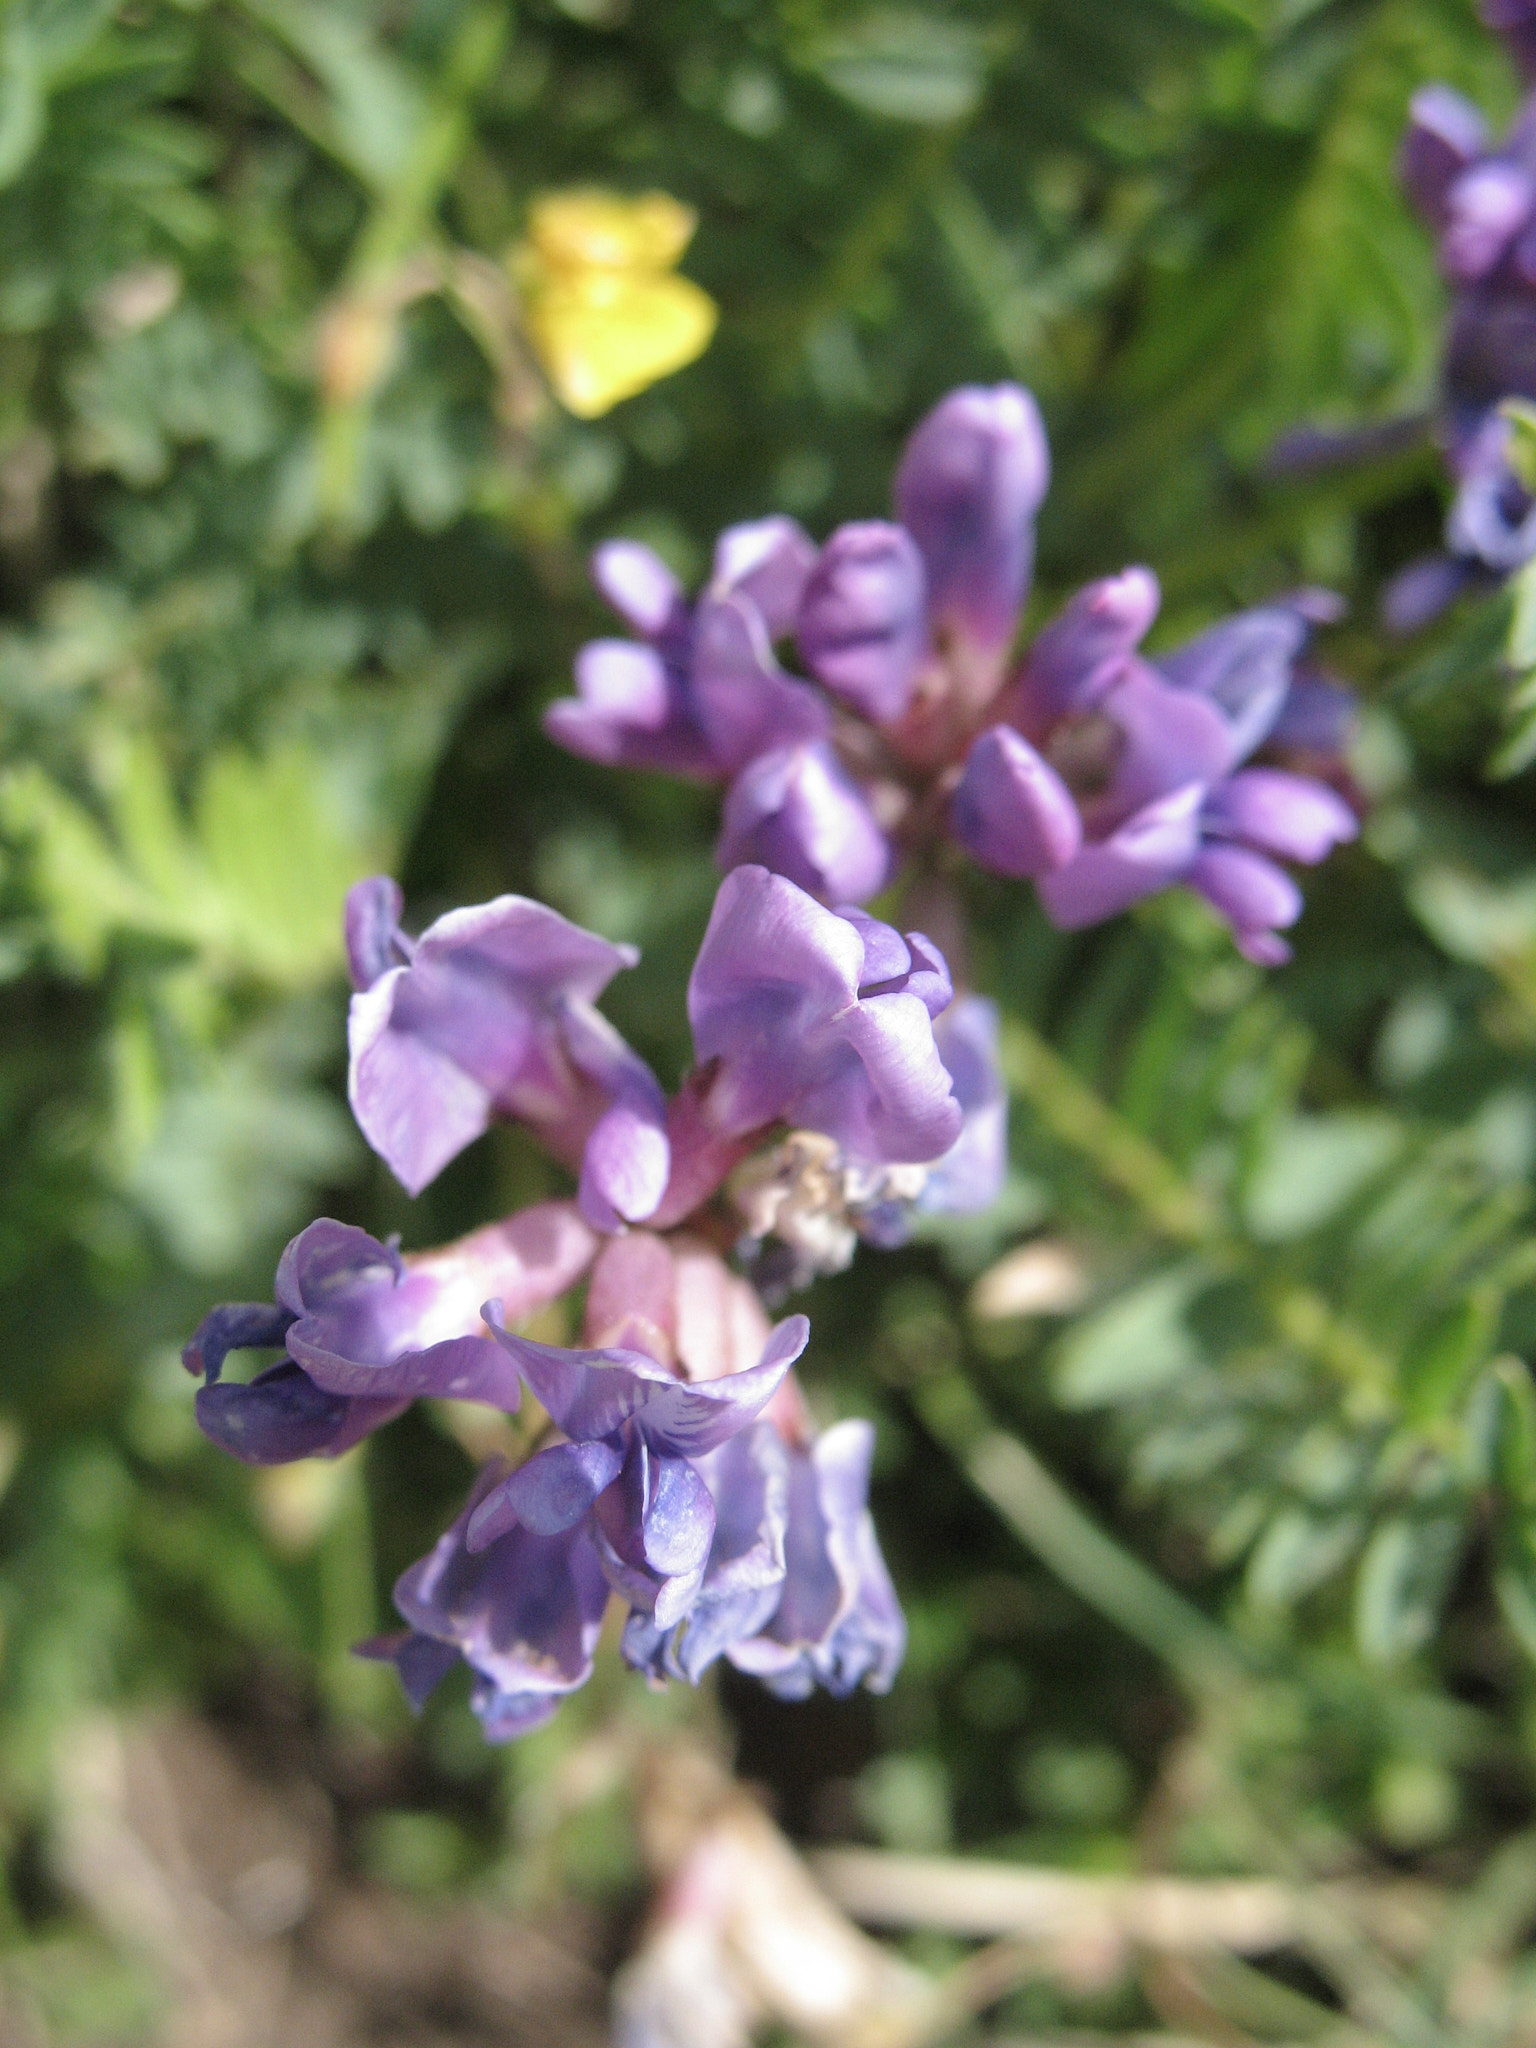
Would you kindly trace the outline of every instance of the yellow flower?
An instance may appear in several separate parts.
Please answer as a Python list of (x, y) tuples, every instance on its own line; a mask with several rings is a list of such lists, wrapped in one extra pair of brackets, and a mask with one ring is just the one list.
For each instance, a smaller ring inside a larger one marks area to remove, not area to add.
[(695, 359), (709, 345), (719, 314), (710, 296), (674, 270), (697, 224), (693, 210), (659, 191), (633, 199), (593, 188), (546, 195), (531, 207), (527, 240), (514, 254), (526, 302), (525, 328), (563, 406), (580, 417), (593, 418)]

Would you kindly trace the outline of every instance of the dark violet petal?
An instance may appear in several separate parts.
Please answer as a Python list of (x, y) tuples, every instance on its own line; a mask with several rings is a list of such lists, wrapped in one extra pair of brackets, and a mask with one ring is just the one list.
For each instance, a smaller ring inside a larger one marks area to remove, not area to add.
[(344, 915), (344, 934), (350, 974), (354, 988), (363, 991), (401, 961), (399, 920), (404, 906), (401, 891), (392, 878), (378, 875), (358, 883), (347, 893)]
[(210, 1440), (244, 1462), (255, 1465), (279, 1464), (317, 1455), (336, 1456), (403, 1411), (406, 1399), (352, 1399), (322, 1391), (296, 1363), (288, 1361), (266, 1370), (247, 1384), (224, 1381), (200, 1388), (194, 1404), (197, 1423)]
[(1446, 540), (1453, 553), (1474, 558), (1499, 572), (1508, 573), (1536, 555), (1536, 503), (1519, 485), (1500, 455), (1497, 459), (1479, 463), (1465, 474), (1447, 519)]
[(1010, 688), (1009, 702), (1023, 731), (1040, 739), (1060, 717), (1091, 711), (1116, 679), (1127, 657), (1136, 649), (1157, 614), (1161, 591), (1152, 570), (1137, 566), (1084, 586), (1031, 643), (1018, 679)]
[(1417, 90), (1409, 106), (1409, 123), (1401, 146), (1398, 169), (1406, 191), (1432, 226), (1440, 227), (1445, 215), (1445, 197), (1452, 184), (1480, 154), (1486, 141), (1486, 125), (1476, 106), (1444, 85), (1432, 84)]
[(917, 545), (902, 526), (867, 520), (838, 528), (822, 550), (802, 598), (795, 634), (802, 654), (818, 681), (878, 724), (892, 724), (904, 714), (927, 642), (925, 571)]
[(1267, 742), (1271, 747), (1304, 752), (1315, 756), (1342, 757), (1357, 724), (1357, 701), (1353, 691), (1321, 674), (1303, 671), (1297, 673)]
[(1266, 767), (1243, 770), (1212, 790), (1203, 811), (1202, 826), (1207, 836), (1241, 841), (1261, 851), (1310, 864), (1320, 862), (1337, 845), (1353, 839), (1359, 830), (1355, 814), (1333, 789), (1314, 780)]
[(1504, 36), (1509, 45), (1513, 57), (1528, 81), (1536, 76), (1536, 9), (1529, 0), (1481, 0), (1480, 13), (1488, 26)]
[(808, 686), (787, 676), (777, 661), (761, 614), (742, 597), (704, 598), (695, 619), (691, 692), (696, 716), (718, 768), (734, 774), (761, 753), (801, 741), (823, 739), (830, 725), (825, 706)]
[(715, 860), (723, 870), (754, 862), (783, 875), (822, 901), (864, 901), (884, 887), (890, 868), (890, 847), (863, 798), (826, 745), (817, 743), (773, 751), (752, 761), (733, 782), (725, 802)]
[(615, 1438), (629, 1421), (653, 1449), (670, 1456), (697, 1456), (719, 1444), (752, 1421), (770, 1399), (809, 1337), (809, 1325), (803, 1316), (790, 1317), (776, 1326), (757, 1366), (698, 1385), (685, 1384), (643, 1353), (623, 1350), (571, 1350), (539, 1344), (503, 1329), (495, 1303), (486, 1303), (486, 1319), (504, 1350), (516, 1361), (532, 1391), (564, 1434), (578, 1441)]
[(1302, 895), (1289, 874), (1263, 855), (1234, 844), (1212, 844), (1204, 847), (1184, 878), (1231, 924), (1240, 948), (1246, 952), (1254, 938), (1260, 942), (1259, 964), (1269, 964), (1270, 942), (1274, 930), (1294, 924), (1302, 908)]
[(205, 1377), (210, 1385), (219, 1380), (225, 1358), (231, 1350), (281, 1348), (295, 1315), (278, 1303), (231, 1303), (218, 1306), (205, 1317), (182, 1352), (182, 1361), (188, 1372)]
[(978, 736), (967, 757), (964, 774), (951, 799), (950, 822), (956, 836), (981, 866), (1000, 875), (1027, 880), (1065, 864), (1078, 851), (1082, 836), (1081, 818), (1070, 793), (1055, 770), (1011, 727), (997, 724)]
[(609, 604), (643, 637), (653, 640), (661, 637), (674, 622), (685, 601), (680, 583), (654, 550), (638, 542), (614, 539), (600, 545), (593, 553), (591, 571), (594, 583)]
[(1101, 922), (1181, 877), (1199, 850), (1199, 812), (1206, 790), (1197, 783), (1148, 806), (1101, 843), (1086, 845), (1068, 865), (1041, 878), (1036, 887), (1048, 917), (1061, 929), (1075, 929)]
[(419, 1712), (432, 1692), (458, 1661), (457, 1648), (411, 1630), (403, 1630), (371, 1638), (354, 1646), (352, 1654), (369, 1660), (393, 1663), (412, 1709)]
[(761, 618), (770, 641), (780, 639), (792, 630), (817, 553), (814, 543), (794, 519), (777, 515), (725, 529), (716, 543), (710, 589), (711, 596), (741, 595), (752, 604)]
[(471, 1708), (480, 1722), (485, 1739), (493, 1744), (514, 1740), (547, 1724), (557, 1713), (563, 1694), (537, 1692), (503, 1693), (487, 1680), (480, 1680), (471, 1691)]
[(554, 1536), (574, 1526), (588, 1512), (598, 1497), (617, 1477), (623, 1465), (623, 1452), (605, 1441), (557, 1444), (542, 1450), (497, 1485), (477, 1504), (466, 1525), (467, 1550), (478, 1553), (518, 1523), (539, 1536)]
[(947, 395), (913, 431), (902, 457), (893, 486), (897, 518), (915, 538), (927, 572), (929, 616), (934, 625), (982, 649), (1001, 653), (1011, 641), (1028, 584), (1033, 556), (1033, 519), (1049, 480), (1049, 453), (1036, 401), (1022, 387), (1006, 384), (991, 388), (963, 387)]

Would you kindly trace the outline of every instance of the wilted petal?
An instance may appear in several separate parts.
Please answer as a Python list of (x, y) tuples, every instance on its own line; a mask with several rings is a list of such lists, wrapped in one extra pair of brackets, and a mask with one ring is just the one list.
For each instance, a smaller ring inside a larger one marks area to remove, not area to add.
[(820, 554), (801, 601), (796, 636), (803, 657), (820, 682), (877, 724), (894, 723), (906, 711), (918, 665), (927, 647), (925, 571), (917, 545), (904, 528), (886, 522), (868, 521), (843, 525), (832, 534)]
[(1336, 792), (1322, 783), (1274, 769), (1258, 768), (1243, 770), (1212, 790), (1204, 808), (1201, 825), (1208, 836), (1241, 841), (1259, 850), (1310, 864), (1320, 862), (1335, 846), (1353, 839), (1359, 830), (1355, 814)]
[(996, 725), (979, 735), (967, 757), (963, 776), (951, 799), (950, 822), (956, 835), (978, 863), (992, 872), (1015, 878), (1031, 878), (1064, 864), (1077, 852), (1082, 836), (1081, 818), (1071, 795), (1055, 770), (1011, 726)]
[(883, 888), (890, 866), (890, 847), (864, 800), (826, 745), (818, 743), (773, 751), (751, 762), (734, 781), (725, 802), (715, 860), (725, 870), (753, 861), (783, 875), (823, 901), (863, 902)]
[(962, 387), (943, 399), (911, 434), (893, 486), (897, 516), (916, 541), (927, 572), (929, 618), (934, 626), (989, 653), (1002, 653), (1011, 640), (1026, 592), (1033, 558), (1033, 518), (1049, 483), (1049, 456), (1043, 424), (1033, 397), (1016, 384), (990, 388)]
[(1404, 187), (1429, 222), (1438, 228), (1444, 220), (1446, 195), (1454, 182), (1481, 153), (1486, 142), (1486, 124), (1476, 106), (1443, 84), (1430, 84), (1415, 93), (1409, 107), (1409, 124), (1401, 146), (1398, 168)]
[(817, 1683), (842, 1698), (862, 1683), (875, 1692), (889, 1690), (905, 1649), (905, 1622), (881, 1554), (866, 1504), (875, 1432), (867, 1422), (846, 1421), (827, 1431), (808, 1452), (791, 1451), (785, 1581), (779, 1607), (761, 1635), (728, 1646), (726, 1656), (739, 1668), (761, 1678), (781, 1698), (805, 1698)]
[(1199, 851), (1199, 813), (1206, 789), (1197, 783), (1148, 806), (1101, 843), (1085, 845), (1072, 862), (1037, 881), (1037, 890), (1048, 917), (1061, 929), (1075, 929), (1101, 922), (1180, 878)]
[(536, 1397), (565, 1435), (578, 1441), (616, 1438), (628, 1423), (655, 1450), (672, 1457), (700, 1456), (747, 1425), (770, 1399), (808, 1339), (809, 1325), (803, 1316), (789, 1317), (776, 1326), (757, 1365), (697, 1386), (684, 1383), (644, 1353), (627, 1350), (577, 1350), (543, 1345), (505, 1330), (496, 1303), (485, 1304), (486, 1319), (501, 1346), (516, 1363)]
[(779, 514), (727, 528), (717, 540), (712, 568), (711, 592), (716, 595), (738, 594), (747, 599), (760, 615), (771, 641), (781, 638), (792, 629), (818, 550), (798, 522)]

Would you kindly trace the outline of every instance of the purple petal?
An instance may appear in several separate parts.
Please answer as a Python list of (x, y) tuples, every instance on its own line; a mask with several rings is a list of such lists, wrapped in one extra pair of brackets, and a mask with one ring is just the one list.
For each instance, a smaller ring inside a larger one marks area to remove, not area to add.
[(1473, 573), (1470, 563), (1447, 555), (1434, 555), (1415, 560), (1393, 577), (1382, 594), (1381, 616), (1388, 631), (1401, 637), (1417, 633), (1439, 616), (1466, 587)]
[(369, 1639), (354, 1646), (352, 1654), (369, 1660), (393, 1663), (412, 1708), (419, 1713), (432, 1692), (458, 1661), (458, 1653), (455, 1647), (411, 1630), (403, 1630)]
[(210, 1384), (219, 1380), (225, 1358), (231, 1350), (282, 1348), (288, 1330), (294, 1320), (294, 1312), (277, 1303), (229, 1303), (209, 1311), (181, 1353), (183, 1365), (192, 1374), (205, 1377)]
[(830, 723), (824, 706), (808, 686), (787, 676), (776, 660), (763, 618), (750, 602), (734, 597), (703, 599), (696, 615), (691, 686), (696, 715), (718, 767), (733, 774), (762, 752), (799, 741), (825, 738)]
[(1526, 223), (1536, 196), (1536, 185), (1519, 165), (1493, 157), (1473, 165), (1456, 178), (1445, 194), (1445, 216), (1440, 245), (1441, 264), (1449, 276), (1467, 283), (1483, 277), (1495, 267), (1520, 228)]
[(478, 1553), (518, 1523), (539, 1536), (557, 1535), (576, 1525), (619, 1474), (624, 1461), (622, 1452), (606, 1441), (558, 1444), (541, 1451), (487, 1493), (473, 1511), (466, 1526), (466, 1542), (469, 1552)]
[(934, 1036), (964, 1118), (956, 1143), (932, 1167), (916, 1206), (925, 1213), (975, 1213), (990, 1207), (1000, 1194), (1006, 1176), (1008, 1098), (998, 1063), (998, 1015), (995, 1005), (979, 996), (959, 996), (936, 1023)]
[(1157, 579), (1149, 568), (1133, 567), (1085, 586), (1032, 641), (1019, 676), (1010, 691), (1010, 709), (1016, 705), (1019, 725), (1026, 733), (1041, 739), (1059, 717), (1093, 711), (1155, 619), (1161, 598)]
[(640, 1222), (654, 1213), (667, 1187), (672, 1161), (664, 1121), (644, 1110), (622, 1102), (603, 1114), (587, 1142), (580, 1179), (580, 1202), (584, 1214), (597, 1228), (613, 1231), (626, 1222)]
[(1511, 54), (1528, 81), (1536, 74), (1536, 13), (1529, 0), (1481, 0), (1480, 12), (1487, 25), (1504, 36), (1510, 46)]
[(1202, 694), (1168, 686), (1148, 665), (1134, 660), (1104, 700), (1101, 712), (1092, 716), (1116, 729), (1117, 749), (1106, 786), (1098, 795), (1082, 797), (1081, 806), (1086, 834), (1100, 840), (1152, 803), (1194, 782), (1211, 782), (1227, 772), (1238, 758), (1233, 729), (1216, 703)]
[(654, 641), (674, 626), (685, 602), (681, 585), (662, 559), (650, 548), (634, 541), (612, 540), (599, 545), (590, 560), (593, 582), (610, 605), (643, 637)]
[(927, 642), (925, 571), (919, 549), (904, 528), (886, 522), (868, 521), (844, 525), (829, 537), (804, 592), (795, 634), (805, 661), (821, 683), (878, 724), (892, 724), (904, 714)]
[(1001, 653), (1011, 641), (1028, 584), (1033, 557), (1033, 515), (1044, 497), (1049, 477), (1049, 453), (1036, 401), (1018, 385), (962, 387), (943, 399), (915, 429), (902, 456), (894, 486), (897, 517), (915, 539), (927, 571), (929, 620), (982, 650)]
[(711, 579), (711, 594), (719, 596), (738, 594), (750, 601), (762, 619), (770, 640), (780, 639), (792, 630), (817, 553), (813, 542), (795, 520), (777, 515), (728, 528), (717, 540)]
[(1101, 843), (1086, 845), (1070, 864), (1039, 879), (1036, 887), (1048, 917), (1061, 929), (1076, 929), (1103, 921), (1181, 877), (1199, 850), (1199, 812), (1205, 793), (1203, 785), (1195, 784), (1147, 806)]
[(737, 777), (726, 798), (714, 859), (723, 870), (755, 862), (783, 875), (820, 900), (860, 902), (879, 892), (889, 877), (890, 847), (864, 800), (826, 745), (813, 744), (778, 750), (758, 757)]
[(399, 887), (390, 877), (381, 875), (359, 882), (347, 894), (344, 915), (344, 932), (350, 974), (355, 990), (366, 989), (401, 961), (399, 921), (404, 901)]
[(505, 1330), (497, 1302), (485, 1303), (485, 1317), (498, 1342), (518, 1366), (537, 1399), (568, 1438), (585, 1441), (614, 1438), (632, 1420), (639, 1435), (658, 1451), (671, 1456), (696, 1456), (718, 1445), (752, 1420), (771, 1397), (809, 1338), (809, 1324), (803, 1316), (790, 1317), (776, 1326), (757, 1366), (697, 1385), (683, 1383), (645, 1354), (627, 1350), (574, 1350), (540, 1344)]
[(1486, 142), (1486, 125), (1476, 106), (1444, 85), (1434, 84), (1421, 88), (1410, 102), (1408, 127), (1401, 146), (1398, 167), (1401, 180), (1415, 204), (1432, 225), (1439, 227), (1445, 218), (1445, 197), (1452, 184), (1480, 154)]
[(201, 1387), (194, 1402), (197, 1424), (215, 1444), (248, 1464), (267, 1466), (314, 1456), (337, 1456), (404, 1411), (409, 1399), (352, 1399), (321, 1390), (296, 1363), (289, 1360), (267, 1369), (247, 1384), (225, 1381)]
[(950, 821), (955, 834), (980, 865), (993, 872), (1015, 878), (1031, 878), (1063, 865), (1077, 852), (1082, 836), (1081, 820), (1073, 799), (1057, 772), (1011, 727), (997, 724), (981, 734), (972, 745), (961, 780), (951, 800)]
[(1295, 675), (1281, 711), (1267, 738), (1269, 746), (1324, 756), (1341, 757), (1352, 736), (1357, 716), (1357, 700), (1352, 690), (1320, 674), (1303, 670)]
[(803, 1089), (790, 1111), (794, 1121), (832, 1136), (854, 1157), (878, 1161), (922, 1162), (940, 1157), (958, 1139), (963, 1117), (936, 1045), (929, 1010), (919, 995), (905, 992), (864, 998), (843, 1022), (843, 1041), (858, 1063), (829, 1063), (823, 1074)]
[(1256, 849), (1309, 864), (1320, 862), (1337, 845), (1354, 839), (1359, 829), (1355, 814), (1336, 792), (1322, 783), (1274, 769), (1256, 768), (1242, 771), (1210, 791), (1201, 821), (1206, 835), (1245, 842)]
[[(1272, 937), (1275, 930), (1294, 924), (1302, 908), (1302, 896), (1293, 879), (1266, 857), (1241, 846), (1216, 844), (1204, 847), (1184, 878), (1233, 926), (1239, 948), (1261, 964), (1280, 964), (1289, 951)], [(1248, 950), (1256, 943), (1258, 952)]]
[(1234, 765), (1260, 744), (1275, 722), (1290, 686), (1293, 662), (1305, 644), (1311, 627), (1303, 610), (1289, 605), (1277, 605), (1235, 614), (1169, 654), (1158, 656), (1156, 667), (1166, 682), (1211, 701), (1221, 710), (1230, 727), (1230, 754), (1226, 766)]

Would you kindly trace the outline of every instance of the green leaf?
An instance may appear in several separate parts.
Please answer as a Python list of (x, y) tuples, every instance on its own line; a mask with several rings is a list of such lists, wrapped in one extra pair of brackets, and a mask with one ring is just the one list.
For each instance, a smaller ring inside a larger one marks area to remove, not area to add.
[(834, 91), (866, 112), (890, 119), (940, 126), (963, 120), (974, 111), (981, 98), (987, 70), (988, 39), (973, 27), (915, 10), (881, 7), (817, 39), (808, 53), (810, 64)]
[(1367, 1525), (1363, 1514), (1348, 1512), (1323, 1515), (1292, 1506), (1274, 1516), (1251, 1554), (1244, 1581), (1248, 1597), (1260, 1606), (1286, 1610), (1339, 1570), (1361, 1545)]
[(1298, 1115), (1285, 1121), (1274, 1131), (1247, 1185), (1244, 1206), (1249, 1230), (1262, 1242), (1280, 1242), (1299, 1237), (1329, 1220), (1385, 1169), (1401, 1150), (1404, 1135), (1397, 1121), (1382, 1111), (1350, 1111), (1321, 1116)]
[(1379, 1526), (1367, 1547), (1356, 1586), (1355, 1633), (1362, 1655), (1376, 1663), (1395, 1663), (1423, 1648), (1431, 1638), (1463, 1547), (1463, 1527), (1459, 1519), (1440, 1516), (1423, 1518), (1395, 1517)]
[(1192, 1302), (1212, 1279), (1206, 1264), (1195, 1261), (1159, 1275), (1128, 1292), (1078, 1325), (1059, 1348), (1053, 1382), (1056, 1398), (1069, 1408), (1088, 1409), (1140, 1397), (1163, 1387), (1202, 1362), (1202, 1349), (1183, 1318)]
[(1489, 1295), (1475, 1294), (1466, 1297), (1434, 1322), (1406, 1351), (1398, 1366), (1405, 1416), (1421, 1426), (1447, 1411), (1475, 1366), (1485, 1357), (1496, 1332), (1500, 1303)]

